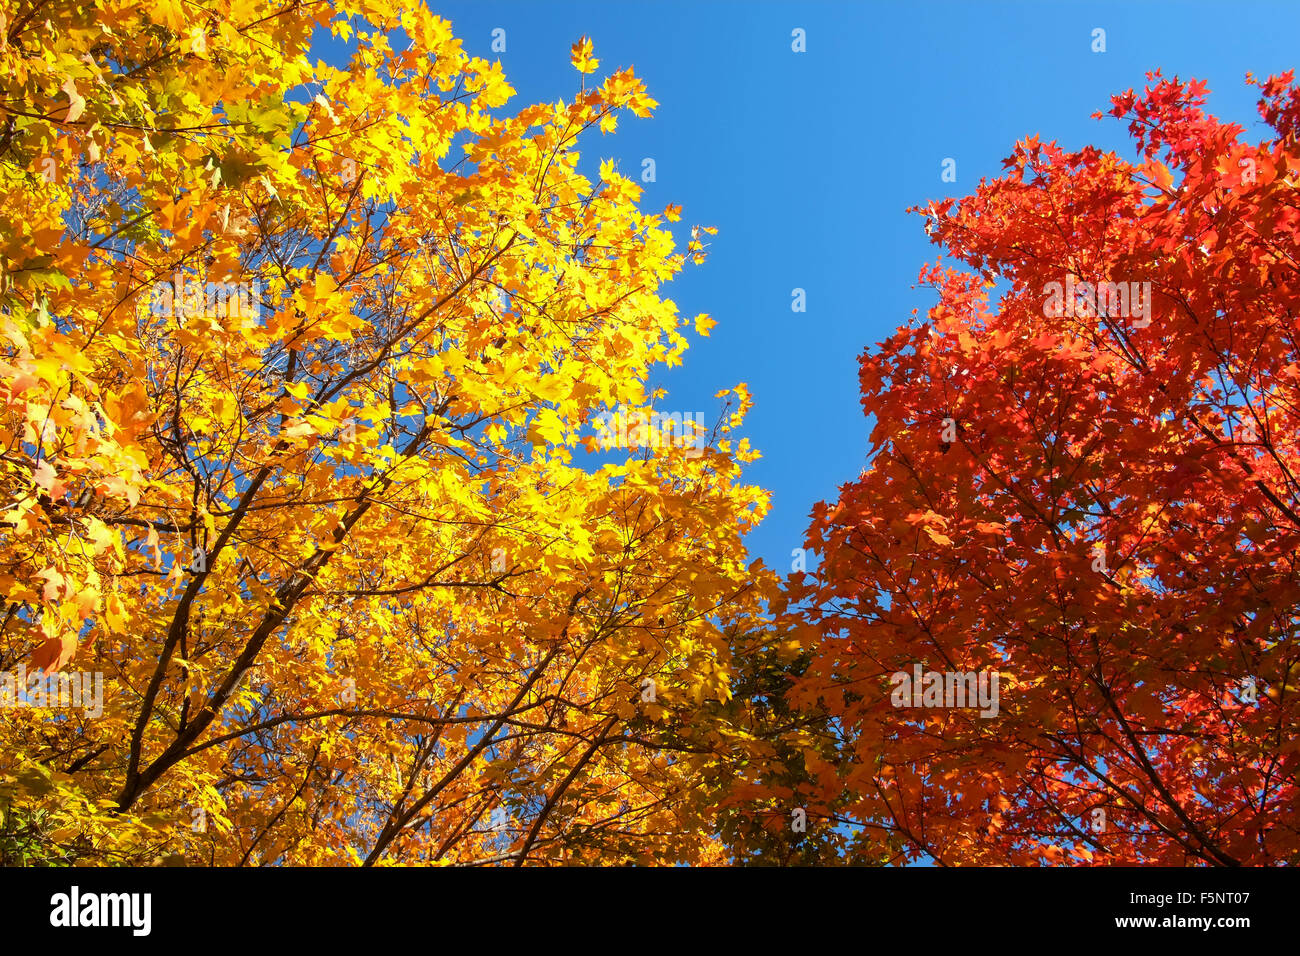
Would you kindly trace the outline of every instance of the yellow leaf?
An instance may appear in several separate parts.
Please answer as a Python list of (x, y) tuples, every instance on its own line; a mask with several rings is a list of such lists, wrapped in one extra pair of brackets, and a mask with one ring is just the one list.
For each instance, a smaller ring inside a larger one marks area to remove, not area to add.
[(67, 123), (75, 123), (84, 112), (85, 100), (78, 92), (73, 79), (69, 76), (61, 88), (69, 96), (69, 105), (66, 116), (63, 121)]
[(571, 62), (578, 71), (585, 74), (592, 73), (599, 65), (599, 60), (593, 57), (593, 42), (585, 36), (571, 47)]
[(946, 535), (928, 526), (923, 526), (923, 531), (937, 544), (947, 546), (953, 543), (952, 539)]

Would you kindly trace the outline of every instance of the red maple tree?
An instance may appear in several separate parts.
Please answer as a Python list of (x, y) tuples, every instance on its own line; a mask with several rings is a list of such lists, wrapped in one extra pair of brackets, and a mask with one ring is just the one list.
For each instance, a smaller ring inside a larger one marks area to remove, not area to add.
[[(930, 236), (957, 262), (926, 267), (920, 280), (938, 293), (937, 305), (861, 358), (862, 405), (875, 422), (868, 466), (833, 505), (817, 505), (807, 544), (822, 555), (816, 575), (794, 576), (789, 613), (811, 659), (789, 694), (795, 706), (827, 715), (840, 752), (834, 787), (809, 794), (811, 808), (860, 832), (863, 850), (884, 840), (901, 856), (929, 855), (941, 864), (1062, 862), (1257, 865), (1300, 861), (1297, 823), (1300, 491), (1300, 183), (1300, 90), (1289, 73), (1260, 84), (1260, 112), (1273, 135), (1256, 145), (1243, 141), (1244, 129), (1207, 114), (1205, 84), (1164, 79), (1156, 72), (1143, 93), (1115, 96), (1110, 114), (1125, 120), (1138, 149), (1135, 162), (1092, 147), (1071, 153), (1033, 137), (1018, 143), (1001, 176), (965, 198), (925, 206)], [(915, 674), (999, 677), (997, 713), (896, 693), (895, 673)]]

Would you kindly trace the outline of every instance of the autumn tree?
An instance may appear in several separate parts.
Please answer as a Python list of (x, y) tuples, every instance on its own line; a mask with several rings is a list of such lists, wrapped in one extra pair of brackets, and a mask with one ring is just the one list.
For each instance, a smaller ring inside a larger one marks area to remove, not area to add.
[[(337, 864), (711, 861), (721, 858), (711, 808), (726, 777), (716, 769), (748, 748), (752, 732), (728, 716), (735, 636), (761, 620), (768, 574), (746, 556), (742, 536), (766, 511), (766, 495), (739, 478), (752, 453), (735, 431), (750, 400), (738, 387), (703, 433), (602, 451), (590, 426), (594, 413), (645, 414), (665, 397), (650, 384), (654, 368), (680, 362), (689, 325), (661, 290), (689, 260), (703, 261), (707, 230), (696, 228), (681, 252), (671, 231), (681, 209), (641, 212), (639, 186), (578, 146), (657, 105), (630, 68), (590, 79), (600, 65), (586, 39), (571, 50), (583, 83), (569, 100), (502, 111), (513, 92), (499, 64), (466, 54), (447, 22), (412, 3), (117, 0), (67, 5), (8, 0), (0, 5), (0, 593), (0, 671), (102, 673), (102, 712), (14, 704), (0, 713), (0, 791), (25, 840), (48, 858), (88, 863)], [(328, 33), (349, 51), (346, 67), (321, 63), (311, 38)]]
[[(950, 255), (920, 274), (938, 301), (860, 360), (861, 404), (874, 423), (868, 464), (832, 504), (817, 506), (808, 540), (822, 558), (816, 574), (796, 575), (785, 614), (812, 659), (788, 697), (802, 712), (826, 716), (839, 761), (820, 789), (822, 819), (854, 835), (851, 859), (884, 845), (909, 858), (925, 854), (940, 863), (1295, 864), (1300, 858), (1297, 827), (1300, 492), (1300, 191), (1300, 91), (1289, 74), (1261, 83), (1260, 114), (1272, 131), (1259, 143), (1205, 112), (1206, 87), (1154, 74), (1144, 92), (1115, 96), (1110, 115), (1127, 121), (1136, 159), (1089, 147), (1072, 153), (1032, 137), (1019, 143), (1000, 177), (982, 183), (972, 196), (924, 206), (930, 237)], [(999, 676), (996, 715), (949, 697), (897, 693), (918, 665), (925, 673)]]

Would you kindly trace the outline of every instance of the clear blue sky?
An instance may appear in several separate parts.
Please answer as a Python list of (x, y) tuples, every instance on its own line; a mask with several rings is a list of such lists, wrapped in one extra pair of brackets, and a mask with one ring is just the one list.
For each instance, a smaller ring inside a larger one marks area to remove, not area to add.
[[(832, 498), (863, 466), (868, 430), (857, 397), (857, 356), (931, 302), (928, 292), (912, 289), (919, 268), (938, 254), (906, 207), (947, 195), (965, 195), (985, 176), (996, 176), (1016, 140), (1032, 133), (1074, 149), (1089, 142), (1132, 154), (1120, 122), (1089, 118), (1117, 92), (1141, 87), (1150, 68), (1209, 82), (1212, 112), (1248, 127), (1247, 139), (1262, 137), (1245, 71), (1262, 76), (1296, 67), (1300, 4), (1252, 2), (926, 2), (731, 2), (727, 0), (606, 0), (597, 3), (550, 0), (433, 0), (469, 53), (500, 60), (518, 94), (503, 109), (571, 97), (581, 78), (569, 65), (569, 45), (585, 34), (593, 39), (602, 77), (608, 69), (632, 64), (660, 105), (652, 120), (625, 119), (612, 136), (592, 135), (583, 149), (585, 160), (616, 158), (624, 174), (639, 179), (643, 157), (656, 159), (657, 182), (645, 186), (644, 208), (683, 204), (682, 237), (692, 222), (719, 227), (707, 263), (667, 287), (686, 317), (707, 311), (718, 323), (710, 337), (695, 340), (681, 368), (661, 373), (669, 410), (716, 412), (715, 391), (745, 381), (756, 399), (745, 431), (764, 456), (749, 468), (749, 479), (773, 492), (773, 512), (750, 540), (751, 551), (782, 573), (790, 569), (790, 549), (801, 546), (813, 502)], [(807, 313), (791, 313), (791, 289), (807, 290)], [(506, 29), (506, 52), (491, 53), (492, 29)], [(791, 30), (806, 30), (806, 53), (791, 52)], [(943, 159), (956, 159), (957, 182), (941, 182)], [(1106, 30), (1106, 53), (1092, 53), (1092, 30)]]

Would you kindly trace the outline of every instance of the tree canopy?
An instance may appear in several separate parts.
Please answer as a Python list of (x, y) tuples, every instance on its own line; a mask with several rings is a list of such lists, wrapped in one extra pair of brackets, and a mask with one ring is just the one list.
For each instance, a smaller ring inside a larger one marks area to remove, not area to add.
[[(1115, 96), (1111, 116), (1126, 119), (1139, 154), (1136, 162), (1090, 147), (1073, 153), (1031, 137), (1018, 144), (1001, 177), (981, 184), (973, 196), (924, 206), (930, 235), (955, 261), (925, 267), (919, 280), (937, 296), (933, 307), (860, 359), (861, 404), (874, 421), (869, 467), (815, 514), (808, 543), (823, 556), (817, 575), (798, 576), (786, 611), (811, 659), (791, 694), (805, 712), (826, 715), (836, 736), (835, 768), (809, 796), (840, 800), (839, 816), (870, 852), (882, 840), (902, 859), (928, 855), (942, 863), (1272, 864), (1297, 860), (1297, 609), (1300, 605), (1300, 437), (1297, 251), (1300, 94), (1289, 75), (1262, 83), (1260, 113), (1274, 133), (1256, 144), (1204, 112), (1205, 86), (1154, 76), (1146, 91)], [(900, 708), (891, 677), (919, 666), (938, 673), (997, 675), (1000, 702), (995, 719), (969, 707)]]
[[(1161, 77), (1113, 99), (1137, 157), (1028, 139), (972, 196), (916, 207), (943, 258), (919, 275), (937, 302), (860, 358), (861, 405), (874, 426), (865, 470), (813, 513), (807, 543), (819, 562), (782, 580), (747, 552), (745, 537), (769, 511), (768, 493), (746, 481), (748, 387), (722, 387), (706, 420), (669, 411), (654, 375), (678, 364), (713, 319), (679, 314), (668, 284), (706, 259), (713, 227), (683, 224), (681, 206), (643, 210), (641, 185), (599, 154), (603, 137), (658, 106), (632, 67), (604, 72), (589, 37), (555, 53), (573, 83), (568, 99), (519, 107), (500, 63), (473, 56), (424, 3), (125, 0), (54, 4), (0, 0), (0, 863), (32, 864), (349, 865), (1061, 863), (1272, 864), (1297, 862), (1297, 551), (1300, 544), (1299, 89), (1290, 74), (1259, 82), (1265, 140), (1205, 113), (1205, 85)], [(347, 47), (344, 66), (318, 58), (325, 37)]]
[[(421, 6), (368, 2), (279, 6), (251, 2), (6, 6), (3, 51), (3, 353), (0, 587), (5, 599), (0, 666), (104, 673), (102, 715), (16, 707), (5, 712), (0, 760), (15, 813), (40, 823), (52, 857), (80, 862), (325, 863), (716, 860), (720, 845), (707, 822), (711, 767), (747, 735), (714, 712), (728, 697), (736, 636), (753, 630), (770, 578), (747, 558), (741, 537), (766, 509), (766, 494), (739, 479), (751, 451), (735, 433), (749, 398), (731, 390), (706, 434), (602, 454), (588, 419), (604, 410), (652, 411), (651, 368), (680, 362), (690, 324), (661, 290), (689, 261), (704, 261), (705, 228), (680, 251), (671, 230), (681, 210), (641, 211), (639, 186), (604, 160), (595, 179), (579, 171), (581, 145), (656, 106), (631, 68), (595, 80), (591, 41), (574, 44), (572, 101), (501, 111), (513, 93), (498, 64), (466, 55), (447, 23)], [(311, 61), (310, 38), (321, 28), (351, 42), (346, 69)]]

